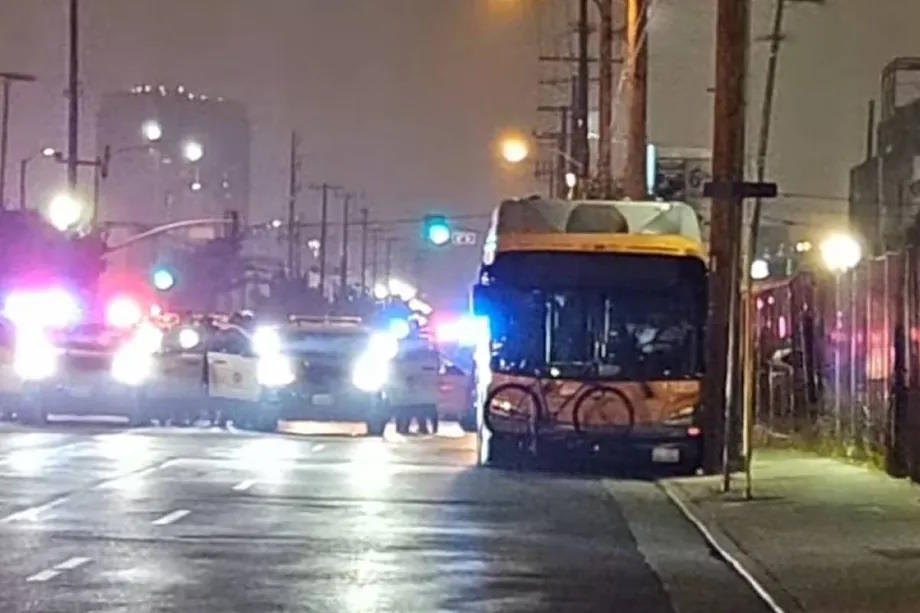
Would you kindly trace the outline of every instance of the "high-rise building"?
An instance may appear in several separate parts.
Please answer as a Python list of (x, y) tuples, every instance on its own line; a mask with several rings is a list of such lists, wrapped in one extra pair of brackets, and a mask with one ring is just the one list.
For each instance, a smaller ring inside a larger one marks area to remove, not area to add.
[(103, 97), (97, 120), (97, 154), (102, 157), (107, 146), (110, 153), (109, 174), (102, 184), (98, 219), (103, 222), (126, 222), (149, 226), (179, 220), (198, 218), (220, 218), (235, 210), (243, 220), (248, 219), (250, 171), (250, 129), (244, 106), (239, 103), (197, 93), (181, 86), (170, 88), (160, 85), (139, 85), (126, 92), (111, 93)]

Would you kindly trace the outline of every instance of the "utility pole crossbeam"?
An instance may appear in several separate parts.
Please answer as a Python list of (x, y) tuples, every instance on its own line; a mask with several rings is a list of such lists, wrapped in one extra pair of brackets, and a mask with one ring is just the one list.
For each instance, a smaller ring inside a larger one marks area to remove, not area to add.
[[(704, 414), (704, 469), (711, 474), (723, 470), (723, 487), (727, 487), (729, 463), (735, 457), (733, 424), (737, 423), (736, 406), (735, 373), (738, 366), (738, 332), (741, 228), (743, 199), (740, 191), (730, 190), (715, 195), (712, 201), (710, 261), (711, 266), (706, 355), (710, 357), (707, 366), (703, 400)], [(719, 0), (716, 34), (716, 76), (712, 167), (713, 183), (738, 185), (744, 179), (745, 139), (745, 98), (747, 53), (749, 34), (749, 0)]]

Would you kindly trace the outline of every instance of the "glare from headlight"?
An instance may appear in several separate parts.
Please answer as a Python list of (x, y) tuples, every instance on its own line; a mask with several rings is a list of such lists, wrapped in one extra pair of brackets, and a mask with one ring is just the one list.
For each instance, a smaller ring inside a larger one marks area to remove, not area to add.
[(291, 360), (285, 356), (278, 354), (270, 354), (259, 357), (257, 365), (257, 379), (259, 384), (268, 387), (282, 387), (292, 384), (296, 379), (296, 375)]
[(114, 355), (110, 371), (111, 376), (118, 382), (130, 386), (140, 386), (149, 376), (152, 369), (152, 358), (150, 354), (134, 346), (129, 345), (117, 351)]
[(396, 337), (388, 333), (375, 333), (370, 338), (368, 343), (367, 354), (383, 361), (390, 360), (397, 356), (399, 349), (399, 343)]
[(178, 339), (180, 347), (185, 350), (189, 350), (199, 345), (201, 341), (200, 334), (192, 328), (184, 328), (179, 332)]
[(25, 328), (17, 329), (13, 366), (16, 376), (25, 381), (38, 381), (46, 379), (56, 374), (58, 364), (57, 359), (58, 352), (41, 330)]
[(389, 378), (389, 361), (378, 357), (369, 352), (363, 354), (355, 361), (352, 371), (352, 382), (355, 387), (361, 391), (369, 393), (378, 392), (385, 386)]
[(258, 355), (263, 356), (271, 355), (280, 353), (282, 344), (281, 337), (277, 329), (266, 326), (260, 326), (254, 332), (252, 338), (252, 344), (254, 352)]
[(163, 333), (160, 329), (153, 325), (145, 322), (140, 325), (137, 330), (132, 341), (138, 350), (153, 354), (162, 348)]

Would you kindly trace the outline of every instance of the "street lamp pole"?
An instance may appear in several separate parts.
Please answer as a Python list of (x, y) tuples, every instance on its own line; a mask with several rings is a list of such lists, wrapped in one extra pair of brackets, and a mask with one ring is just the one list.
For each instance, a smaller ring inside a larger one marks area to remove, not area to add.
[(29, 163), (39, 155), (43, 157), (50, 157), (54, 156), (56, 152), (53, 148), (45, 147), (40, 151), (20, 160), (19, 177), (19, 210), (23, 211), (27, 209), (26, 193), (27, 185), (27, 172)]
[(5, 209), (5, 192), (7, 159), (11, 85), (13, 81), (26, 82), (32, 82), (36, 80), (35, 76), (23, 73), (5, 72), (0, 72), (0, 79), (2, 79), (2, 110), (0, 110), (0, 210)]

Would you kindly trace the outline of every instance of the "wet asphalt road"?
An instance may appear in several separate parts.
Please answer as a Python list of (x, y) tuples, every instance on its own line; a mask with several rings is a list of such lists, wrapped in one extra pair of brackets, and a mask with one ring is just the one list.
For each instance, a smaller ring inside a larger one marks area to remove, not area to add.
[(56, 425), (35, 429), (0, 423), (0, 611), (336, 611), (764, 611), (751, 590), (721, 562), (712, 557), (700, 537), (653, 483), (500, 471), (475, 467), (475, 439), (452, 427), (438, 437), (402, 437), (388, 433), (386, 440), (341, 436), (262, 435), (206, 429), (153, 428), (129, 430), (114, 426)]

